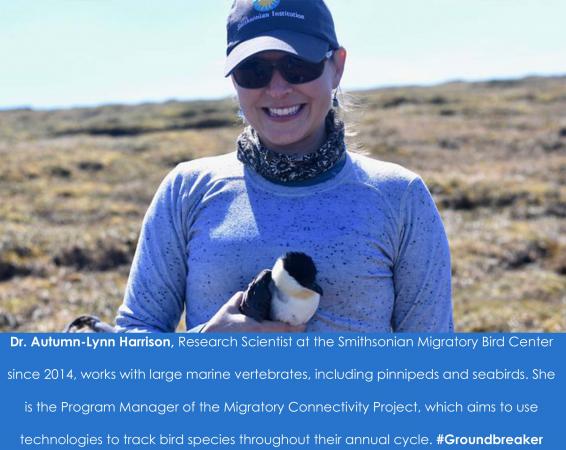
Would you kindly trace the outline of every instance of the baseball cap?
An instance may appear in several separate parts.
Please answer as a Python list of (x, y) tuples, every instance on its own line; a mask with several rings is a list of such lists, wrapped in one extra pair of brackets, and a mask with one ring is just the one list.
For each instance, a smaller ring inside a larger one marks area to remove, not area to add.
[(297, 56), (311, 62), (318, 62), (324, 59), (326, 53), (331, 49), (339, 48), (331, 13), (323, 0), (234, 0), (227, 22), (227, 56), (225, 66), (225, 76), (229, 76), (233, 69), (241, 62), (250, 56), (263, 51), (272, 50), (280, 50)]

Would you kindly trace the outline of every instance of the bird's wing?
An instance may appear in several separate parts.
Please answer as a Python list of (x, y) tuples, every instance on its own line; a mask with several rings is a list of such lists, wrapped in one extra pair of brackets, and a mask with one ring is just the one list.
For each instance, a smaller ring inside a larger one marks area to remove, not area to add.
[(240, 306), (240, 310), (243, 314), (252, 318), (258, 321), (267, 320), (270, 318), (271, 296), (270, 285), (272, 281), (271, 270), (265, 269), (249, 284), (243, 295)]

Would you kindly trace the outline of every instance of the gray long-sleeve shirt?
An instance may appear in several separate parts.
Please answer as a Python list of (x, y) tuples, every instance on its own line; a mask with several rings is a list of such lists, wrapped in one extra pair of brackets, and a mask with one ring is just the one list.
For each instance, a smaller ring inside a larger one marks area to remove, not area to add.
[(163, 181), (146, 214), (123, 302), (116, 321), (120, 330), (174, 331), (185, 308), (187, 329), (207, 321), (236, 292), (243, 289), (263, 269), (272, 267), (277, 257), (292, 250), (305, 252), (313, 258), (318, 269), (318, 280), (324, 292), (318, 311), (308, 324), (307, 331), (332, 331), (383, 332), (396, 331), (439, 332), (452, 331), (451, 276), (449, 248), (441, 218), (425, 185), (416, 174), (397, 165), (347, 153), (345, 164), (333, 178), (306, 186), (288, 186), (270, 182), (237, 160), (235, 152), (220, 156), (195, 160), (178, 165)]

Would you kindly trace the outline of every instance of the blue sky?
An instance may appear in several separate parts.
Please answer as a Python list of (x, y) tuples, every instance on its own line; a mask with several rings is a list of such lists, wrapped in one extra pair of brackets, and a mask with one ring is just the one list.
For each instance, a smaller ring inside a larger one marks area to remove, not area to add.
[[(225, 19), (232, 0), (0, 0), (0, 108), (23, 106), (42, 108), (201, 98), (216, 98), (232, 95), (232, 84), (222, 76), (225, 50)], [(470, 80), (524, 76), (530, 74), (566, 74), (566, 0), (327, 0), (335, 20), (339, 41), (348, 51), (347, 69), (342, 84), (345, 90), (393, 85), (428, 84), (457, 79)]]

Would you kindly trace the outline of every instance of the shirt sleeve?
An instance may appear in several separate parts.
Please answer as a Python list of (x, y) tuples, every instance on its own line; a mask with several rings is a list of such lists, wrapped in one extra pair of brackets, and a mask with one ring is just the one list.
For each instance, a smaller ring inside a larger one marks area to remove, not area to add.
[(187, 244), (186, 217), (183, 206), (183, 177), (176, 171), (172, 171), (161, 184), (145, 216), (130, 273), (123, 302), (118, 311), (116, 321), (117, 331), (146, 332), (174, 332), (184, 310), (187, 267), (186, 248)]
[(430, 193), (422, 180), (417, 176), (409, 185), (401, 202), (400, 231), (400, 244), (394, 268), (395, 303), (392, 318), (392, 330), (398, 332), (453, 332), (453, 322), (451, 292), (451, 267), (448, 241), (441, 218)]

